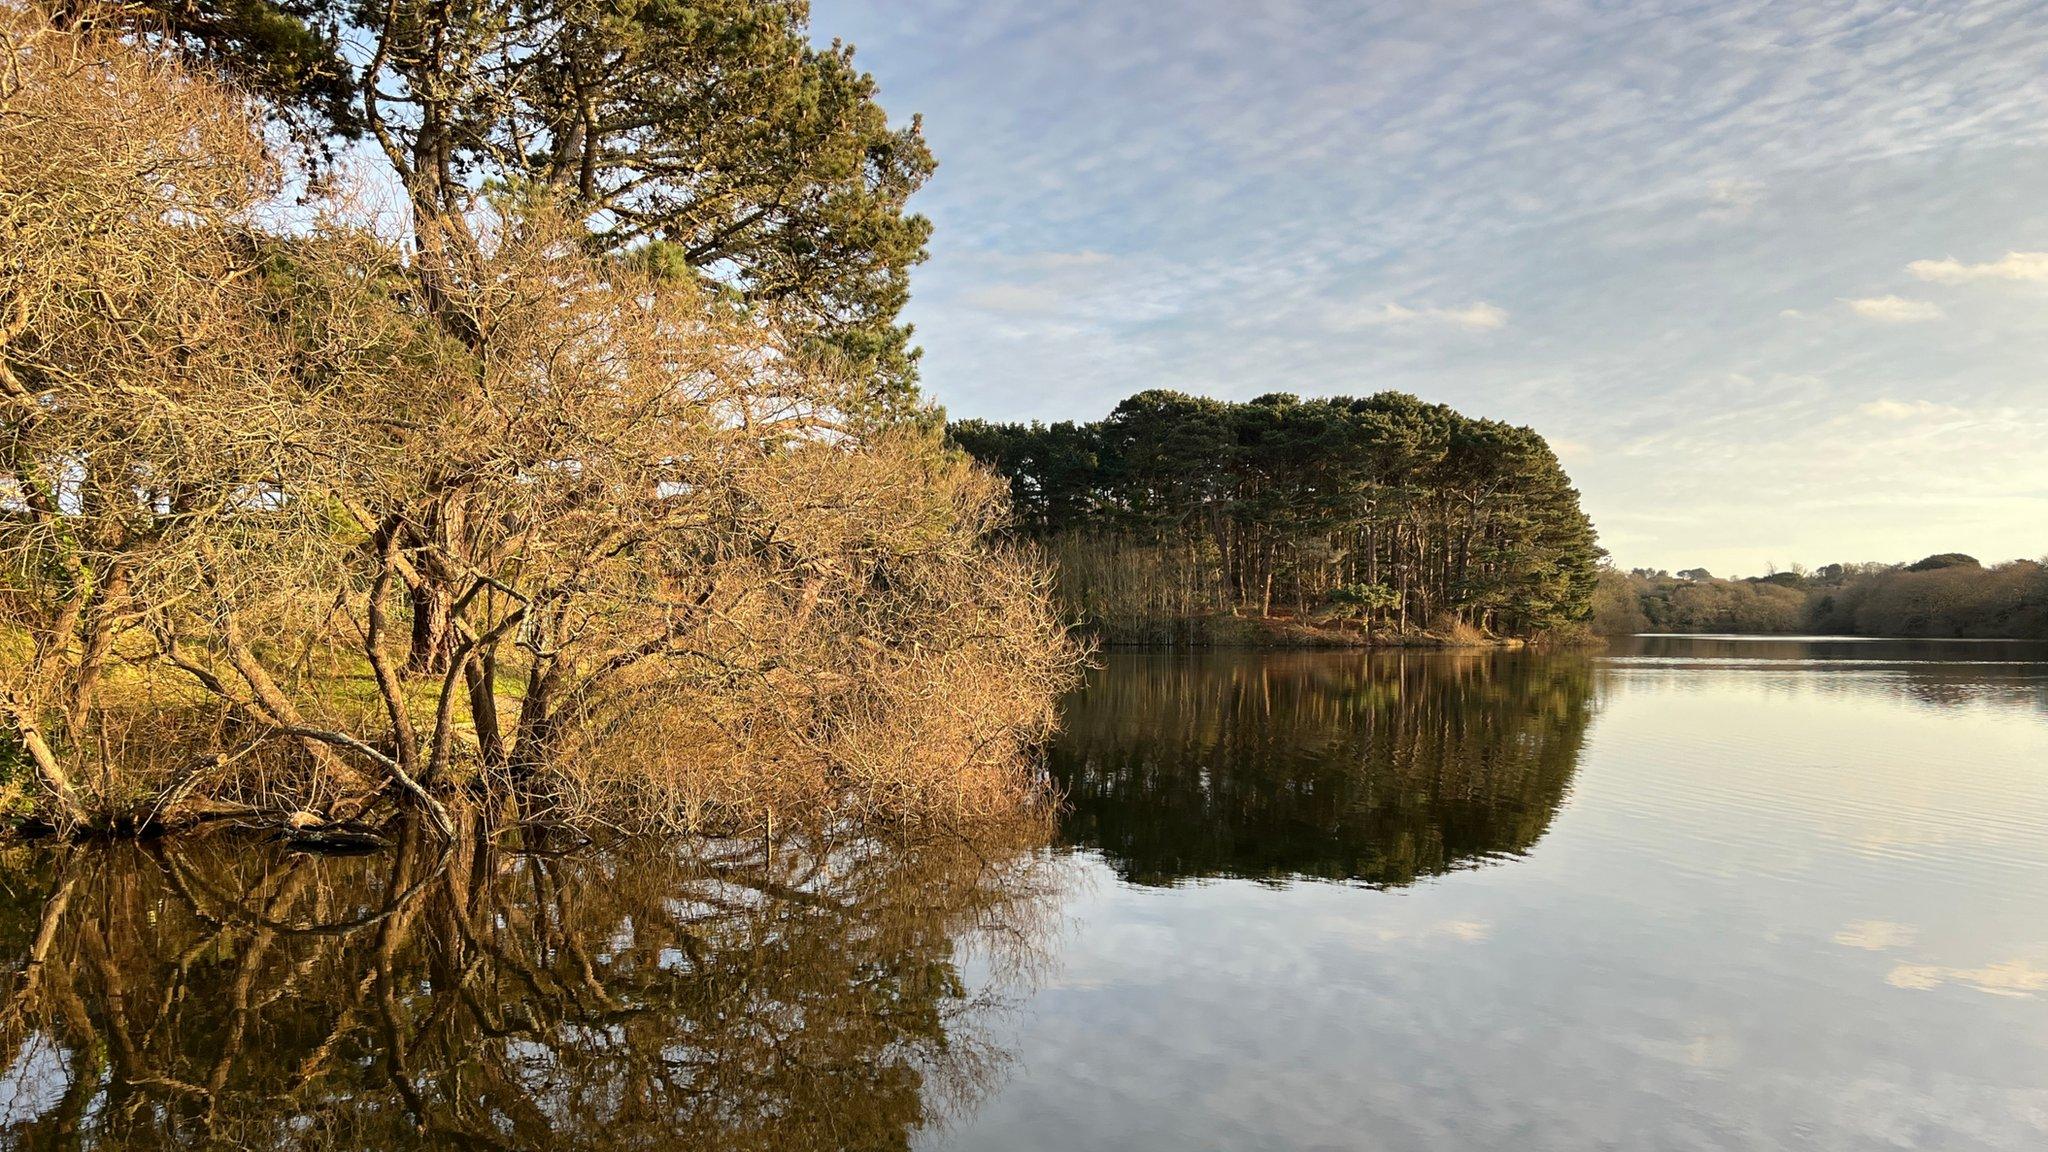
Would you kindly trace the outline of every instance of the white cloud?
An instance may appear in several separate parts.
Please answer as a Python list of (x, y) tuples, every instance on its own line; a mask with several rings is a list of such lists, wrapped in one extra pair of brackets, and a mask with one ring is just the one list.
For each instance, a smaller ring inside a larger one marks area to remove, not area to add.
[(1472, 330), (1494, 330), (1506, 325), (1510, 313), (1495, 305), (1481, 301), (1464, 306), (1446, 307), (1431, 306), (1411, 307), (1395, 302), (1387, 302), (1376, 308), (1335, 318), (1336, 326), (1342, 328), (1415, 323), (1436, 323)]
[(1861, 414), (1878, 419), (1899, 421), (1958, 416), (1962, 411), (1952, 406), (1938, 404), (1924, 400), (1902, 401), (1885, 398), (1860, 405), (1857, 410)]
[(1999, 260), (1973, 264), (1965, 264), (1951, 257), (1939, 260), (1917, 260), (1908, 265), (1908, 271), (1920, 279), (1945, 284), (1957, 284), (1979, 280), (2048, 281), (2048, 252), (2009, 252)]
[(1858, 315), (1885, 323), (1905, 323), (1922, 322), (1942, 319), (1946, 315), (1939, 306), (1931, 302), (1886, 295), (1887, 296), (1849, 299), (1844, 302)]
[[(1130, 392), (1163, 385), (1237, 399), (1282, 387), (1308, 396), (1395, 388), (1599, 447), (1571, 464), (1589, 511), (1624, 562), (1758, 572), (1767, 559), (1906, 559), (1951, 549), (1998, 557), (2036, 553), (2048, 509), (2048, 430), (2039, 365), (2048, 361), (2048, 313), (1970, 295), (2027, 297), (2048, 283), (1991, 278), (1953, 287), (1906, 272), (1917, 257), (1996, 262), (2010, 249), (2048, 251), (2037, 202), (2011, 192), (2048, 183), (2048, 119), (2038, 114), (2048, 55), (2039, 0), (1971, 0), (1966, 17), (1942, 7), (1644, 1), (1626, 27), (1596, 0), (1354, 6), (1286, 0), (1245, 21), (1241, 0), (894, 0), (814, 0), (814, 29), (859, 44), (893, 114), (923, 112), (941, 172), (911, 204), (937, 223), (931, 261), (912, 277), (925, 387), (960, 417), (1095, 419)], [(1837, 300), (1842, 294), (1914, 296), (1952, 310), (1949, 322), (1882, 324)], [(1769, 507), (1713, 498), (1764, 468), (1799, 476), (1794, 498)], [(1959, 406), (1962, 414), (1861, 413), (1860, 404), (1924, 397)], [(1459, 327), (1458, 305), (1514, 300), (1504, 328), (1475, 312)], [(1057, 298), (1016, 290), (1056, 283)]]
[(1059, 273), (1082, 269), (1100, 269), (1116, 265), (1117, 258), (1103, 251), (1086, 248), (1074, 250), (1048, 250), (1013, 253), (991, 253), (980, 256), (978, 261), (992, 272), (1023, 272), (1037, 274)]

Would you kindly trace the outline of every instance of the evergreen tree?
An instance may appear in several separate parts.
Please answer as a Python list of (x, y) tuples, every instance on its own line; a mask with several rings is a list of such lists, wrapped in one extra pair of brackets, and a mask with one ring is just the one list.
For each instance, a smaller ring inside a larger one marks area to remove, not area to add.
[[(907, 300), (909, 269), (924, 259), (931, 224), (906, 205), (936, 167), (917, 120), (893, 127), (847, 44), (811, 45), (808, 4), (797, 0), (473, 0), (454, 4), (416, 0), (148, 0), (124, 7), (72, 0), (72, 19), (117, 22), (229, 74), (313, 144), (368, 137), (407, 189), (429, 275), (443, 246), (468, 244), (463, 216), (483, 187), (562, 197), (589, 226), (591, 244), (678, 274), (696, 276), (815, 334), (815, 351), (843, 358), (864, 387), (866, 415), (893, 420), (916, 412), (916, 351), (898, 317)], [(344, 41), (366, 46), (352, 57), (339, 50)]]
[(1305, 400), (1279, 392), (1238, 405), (1156, 389), (1130, 397), (1096, 425), (1005, 425), (974, 421), (953, 425), (954, 442), (1009, 478), (1022, 531), (1055, 545), (1075, 607), (1116, 639), (1186, 634), (1189, 619), (1219, 613), (1347, 619), (1371, 629), (1461, 625), (1513, 635), (1544, 633), (1583, 620), (1590, 611), (1600, 552), (1575, 490), (1543, 438), (1527, 428), (1471, 418), (1401, 393)]

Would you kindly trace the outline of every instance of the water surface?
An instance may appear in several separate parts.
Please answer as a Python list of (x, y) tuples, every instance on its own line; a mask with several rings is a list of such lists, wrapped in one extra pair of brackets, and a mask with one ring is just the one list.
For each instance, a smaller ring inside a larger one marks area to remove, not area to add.
[(539, 835), (333, 858), (224, 834), (142, 845), (18, 846), (0, 851), (0, 1148), (1025, 1149), (2036, 1149), (2048, 1147), (2048, 648), (2003, 643), (1643, 637), (1604, 653), (1112, 655), (1073, 701), (1048, 763), (1069, 803), (1051, 848), (1040, 831), (919, 839), (782, 835), (771, 841), (578, 843)]
[(1058, 887), (1042, 877), (1060, 861), (1015, 839), (906, 843), (790, 836), (751, 842), (624, 841), (599, 847), (540, 836), (442, 846), (412, 830), (390, 851), (339, 859), (229, 836), (192, 836), (144, 845), (22, 846), (0, 854), (0, 951), (13, 963), (8, 999), (0, 1011), (0, 1148), (137, 1149), (888, 1149), (972, 1106), (1007, 1066), (983, 1023), (1035, 966)]
[(1077, 703), (1054, 763), (1074, 796), (1066, 835), (1085, 867), (1068, 901), (1057, 974), (999, 1039), (1017, 1058), (1005, 1091), (931, 1147), (978, 1149), (2048, 1149), (2048, 666), (2043, 646), (2000, 643), (1645, 637), (1600, 655), (1114, 656)]

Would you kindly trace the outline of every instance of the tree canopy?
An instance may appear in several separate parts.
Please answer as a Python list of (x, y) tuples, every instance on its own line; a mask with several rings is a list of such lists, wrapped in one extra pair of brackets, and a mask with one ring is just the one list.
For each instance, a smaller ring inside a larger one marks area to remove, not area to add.
[(1279, 392), (1238, 404), (1156, 389), (1132, 396), (1101, 422), (1018, 425), (965, 421), (952, 425), (954, 442), (1007, 477), (1023, 531), (1062, 546), (1063, 584), (1081, 608), (1114, 633), (1123, 618), (1141, 630), (1214, 611), (1346, 615), (1372, 626), (1420, 627), (1446, 618), (1488, 630), (1524, 634), (1555, 628), (1586, 616), (1598, 554), (1592, 529), (1564, 472), (1543, 438), (1527, 428), (1472, 418), (1398, 392), (1305, 400)]
[(856, 69), (852, 46), (811, 44), (808, 4), (797, 0), (481, 0), (460, 5), (404, 0), (147, 0), (129, 7), (72, 2), (74, 20), (118, 20), (233, 78), (308, 142), (369, 138), (407, 191), (426, 252), (463, 241), (464, 217), (479, 189), (493, 187), (558, 198), (585, 223), (594, 248), (633, 255), (652, 269), (701, 278), (748, 301), (774, 303), (785, 320), (802, 319), (821, 353), (832, 352), (868, 382), (871, 412), (893, 418), (916, 410), (916, 356), (898, 316), (908, 297), (908, 270), (924, 259), (931, 224), (906, 206), (936, 167), (916, 118), (896, 127), (880, 105), (874, 78)]

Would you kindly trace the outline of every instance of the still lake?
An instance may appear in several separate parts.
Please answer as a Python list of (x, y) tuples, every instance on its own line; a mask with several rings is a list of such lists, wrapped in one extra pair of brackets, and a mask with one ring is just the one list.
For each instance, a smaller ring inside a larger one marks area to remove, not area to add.
[(826, 837), (593, 847), (544, 840), (442, 853), (417, 842), (359, 857), (317, 856), (225, 837), (94, 847), (17, 846), (0, 851), (0, 960), (12, 981), (0, 1017), (0, 1148), (337, 1147), (884, 1149), (2032, 1149), (2048, 1148), (2048, 646), (2005, 643), (1638, 637), (1599, 653), (1109, 655), (1073, 700), (1049, 763), (1068, 800), (1053, 849), (1007, 840), (905, 845)]

